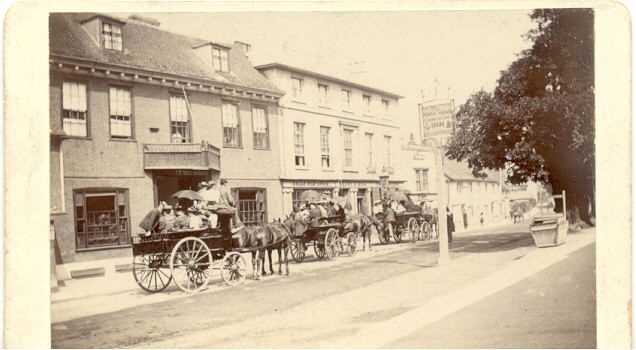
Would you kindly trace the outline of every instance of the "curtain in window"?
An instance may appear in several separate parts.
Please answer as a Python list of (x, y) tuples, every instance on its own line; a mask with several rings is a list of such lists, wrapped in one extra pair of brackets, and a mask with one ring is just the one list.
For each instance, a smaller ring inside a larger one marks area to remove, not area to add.
[(110, 123), (111, 135), (117, 137), (132, 137), (131, 128), (131, 96), (129, 90), (121, 88), (111, 87), (110, 90)]
[(222, 108), (223, 127), (224, 139), (224, 145), (231, 146), (240, 146), (239, 127), (238, 110), (238, 106), (233, 103), (223, 103)]
[(87, 108), (86, 101), (86, 85), (82, 83), (68, 82), (63, 82), (63, 129), (67, 135), (87, 137), (86, 118), (86, 112)]
[(252, 109), (253, 124), (254, 142), (254, 147), (259, 148), (265, 148), (269, 147), (268, 141), (267, 118), (266, 113), (264, 108), (256, 107)]
[(170, 96), (170, 106), (171, 132), (171, 139), (173, 143), (185, 143), (190, 141), (190, 132), (189, 117), (185, 99), (180, 96)]

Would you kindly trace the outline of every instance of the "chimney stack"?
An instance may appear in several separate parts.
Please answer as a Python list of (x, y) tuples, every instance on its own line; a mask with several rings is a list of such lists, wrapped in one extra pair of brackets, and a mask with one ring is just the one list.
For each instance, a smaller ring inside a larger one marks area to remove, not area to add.
[(246, 43), (241, 41), (235, 41), (234, 44), (237, 45), (246, 56), (251, 50), (251, 44)]

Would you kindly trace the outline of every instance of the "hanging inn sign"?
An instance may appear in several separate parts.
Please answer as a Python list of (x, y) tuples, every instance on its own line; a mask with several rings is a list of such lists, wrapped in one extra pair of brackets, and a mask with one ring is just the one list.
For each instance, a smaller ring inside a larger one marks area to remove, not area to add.
[(451, 134), (453, 127), (453, 100), (432, 100), (420, 104), (420, 124), (422, 137), (443, 136), (447, 136)]

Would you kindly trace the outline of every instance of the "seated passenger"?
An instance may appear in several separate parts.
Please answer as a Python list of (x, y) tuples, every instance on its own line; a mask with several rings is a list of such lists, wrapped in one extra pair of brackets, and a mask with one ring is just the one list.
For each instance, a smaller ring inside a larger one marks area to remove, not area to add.
[(178, 209), (176, 213), (176, 217), (174, 227), (176, 229), (182, 229), (187, 228), (190, 226), (189, 222), (189, 218), (184, 212), (182, 209)]
[(328, 216), (328, 212), (324, 204), (319, 204), (318, 207), (321, 213), (321, 217), (326, 217)]
[(404, 201), (400, 201), (398, 205), (396, 206), (395, 211), (396, 214), (404, 214), (402, 213), (406, 212), (405, 203)]
[(164, 210), (161, 217), (160, 218), (159, 224), (160, 230), (161, 232), (166, 231), (168, 231), (173, 230), (176, 218), (172, 210), (172, 206), (168, 205), (164, 208)]
[(188, 208), (189, 226), (187, 227), (194, 229), (198, 229), (202, 227), (203, 227), (203, 219), (202, 217), (195, 208), (191, 207), (192, 208)]
[(145, 236), (150, 236), (151, 234), (159, 232), (159, 220), (164, 207), (168, 205), (164, 202), (160, 202), (158, 206), (150, 211), (142, 220), (139, 225), (143, 229), (147, 232), (144, 233)]
[(311, 225), (316, 226), (318, 225), (318, 220), (321, 216), (322, 217), (320, 209), (319, 209), (315, 203), (310, 203), (309, 215), (309, 219), (311, 223)]

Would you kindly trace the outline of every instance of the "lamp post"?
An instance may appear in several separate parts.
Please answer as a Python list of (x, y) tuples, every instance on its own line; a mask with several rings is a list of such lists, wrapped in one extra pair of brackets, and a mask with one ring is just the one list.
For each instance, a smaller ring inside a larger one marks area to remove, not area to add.
[(438, 212), (439, 246), (438, 265), (441, 265), (450, 259), (447, 230), (447, 216), (446, 209), (448, 205), (447, 198), (446, 188), (443, 169), (444, 151), (441, 141), (438, 137), (433, 139), (429, 139), (425, 142), (433, 145), (435, 157), (435, 163), (437, 186), (437, 202)]

